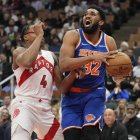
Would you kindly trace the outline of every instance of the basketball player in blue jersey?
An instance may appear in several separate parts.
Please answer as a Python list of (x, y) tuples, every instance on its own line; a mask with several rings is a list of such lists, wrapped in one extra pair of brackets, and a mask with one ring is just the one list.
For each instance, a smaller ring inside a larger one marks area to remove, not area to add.
[(87, 9), (82, 19), (82, 25), (80, 29), (68, 31), (65, 35), (63, 39), (63, 43), (60, 52), (60, 57), (59, 64), (62, 71), (70, 71), (78, 68), (84, 65), (85, 71), (85, 76), (80, 79), (76, 79), (72, 87), (68, 93), (63, 96), (62, 103), (62, 125), (64, 137), (65, 140), (99, 140), (100, 129), (102, 126), (102, 116), (104, 112), (105, 104), (105, 94), (106, 90), (105, 85), (105, 65), (107, 59), (113, 57), (110, 55), (117, 53), (117, 49), (116, 44), (113, 38), (105, 34), (101, 29), (102, 25), (104, 24), (105, 16), (104, 12), (98, 7), (94, 7)]

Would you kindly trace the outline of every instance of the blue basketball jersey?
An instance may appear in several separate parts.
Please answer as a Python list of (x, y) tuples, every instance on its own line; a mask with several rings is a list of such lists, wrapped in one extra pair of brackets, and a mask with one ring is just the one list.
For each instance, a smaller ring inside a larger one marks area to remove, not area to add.
[[(73, 87), (86, 88), (97, 89), (95, 88), (100, 87), (104, 86), (105, 81), (104, 80), (105, 73), (106, 69), (105, 68), (105, 63), (100, 61), (92, 61), (85, 65), (86, 71), (86, 75), (81, 79), (77, 79), (74, 84)], [(81, 28), (77, 30), (79, 32), (80, 36), (80, 41), (75, 50), (75, 57), (85, 57), (85, 56), (97, 54), (107, 52), (109, 51), (106, 44), (106, 35), (105, 33), (101, 31), (100, 38), (96, 44), (94, 44), (85, 38), (82, 28)]]

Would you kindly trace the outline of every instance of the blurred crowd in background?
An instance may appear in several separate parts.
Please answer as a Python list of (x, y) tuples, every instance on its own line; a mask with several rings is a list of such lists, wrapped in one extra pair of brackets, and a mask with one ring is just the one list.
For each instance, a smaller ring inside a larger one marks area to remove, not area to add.
[[(21, 41), (20, 34), (24, 25), (35, 22), (40, 20), (46, 23), (48, 27), (45, 31), (45, 42), (44, 49), (52, 51), (59, 57), (59, 52), (64, 34), (69, 30), (79, 28), (80, 26), (81, 18), (85, 9), (90, 6), (95, 5), (93, 4), (99, 5), (103, 8), (106, 14), (106, 20), (104, 25), (102, 29), (106, 34), (111, 35), (117, 30), (118, 30), (134, 16), (138, 11), (139, 13), (140, 1), (138, 0), (129, 0), (128, 8), (123, 7), (120, 5), (128, 0), (0, 0), (0, 81), (2, 81), (13, 73), (12, 68), (12, 51), (20, 46), (24, 47), (24, 43)], [(120, 51), (127, 53), (130, 57), (132, 61), (133, 67), (133, 71), (131, 76), (127, 78), (119, 84), (116, 84), (108, 74), (106, 76), (106, 85), (107, 89), (106, 94), (106, 99), (107, 101), (106, 106), (115, 110), (117, 118), (120, 122), (124, 123), (128, 130), (128, 134), (133, 135), (139, 140), (140, 140), (140, 47), (136, 43), (130, 47), (128, 41), (129, 40), (122, 40), (118, 47)], [(10, 86), (9, 82), (2, 85), (0, 98), (2, 102), (0, 110), (0, 140), (10, 140), (10, 116), (9, 111), (11, 99), (10, 96)], [(61, 121), (60, 112), (60, 97), (53, 96), (52, 105), (52, 111), (57, 118)], [(57, 90), (54, 86), (54, 92), (57, 92)], [(33, 134), (33, 138), (36, 136)]]

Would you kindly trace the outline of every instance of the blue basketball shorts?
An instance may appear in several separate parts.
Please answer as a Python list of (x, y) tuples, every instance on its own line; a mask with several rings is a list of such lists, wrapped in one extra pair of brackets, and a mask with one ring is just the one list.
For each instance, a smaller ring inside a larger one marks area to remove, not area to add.
[(64, 131), (71, 128), (80, 128), (80, 129), (85, 126), (91, 126), (89, 125), (95, 126), (93, 125), (99, 124), (99, 128), (100, 126), (102, 129), (103, 121), (102, 117), (104, 112), (105, 106), (105, 99), (106, 101), (105, 94), (106, 90), (105, 87), (101, 87), (91, 92), (81, 93), (70, 93), (66, 95), (63, 96), (62, 101), (62, 125), (63, 131)]

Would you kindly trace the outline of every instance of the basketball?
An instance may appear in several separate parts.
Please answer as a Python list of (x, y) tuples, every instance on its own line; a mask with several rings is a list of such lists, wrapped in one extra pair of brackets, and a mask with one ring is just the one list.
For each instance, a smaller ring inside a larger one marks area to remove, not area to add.
[(105, 66), (107, 67), (106, 68), (109, 75), (114, 77), (117, 76), (115, 77), (120, 76), (127, 76), (131, 73), (132, 69), (132, 63), (130, 57), (126, 54), (122, 52), (118, 52), (118, 53), (113, 55), (114, 57), (115, 58), (111, 58), (106, 61), (110, 64)]

